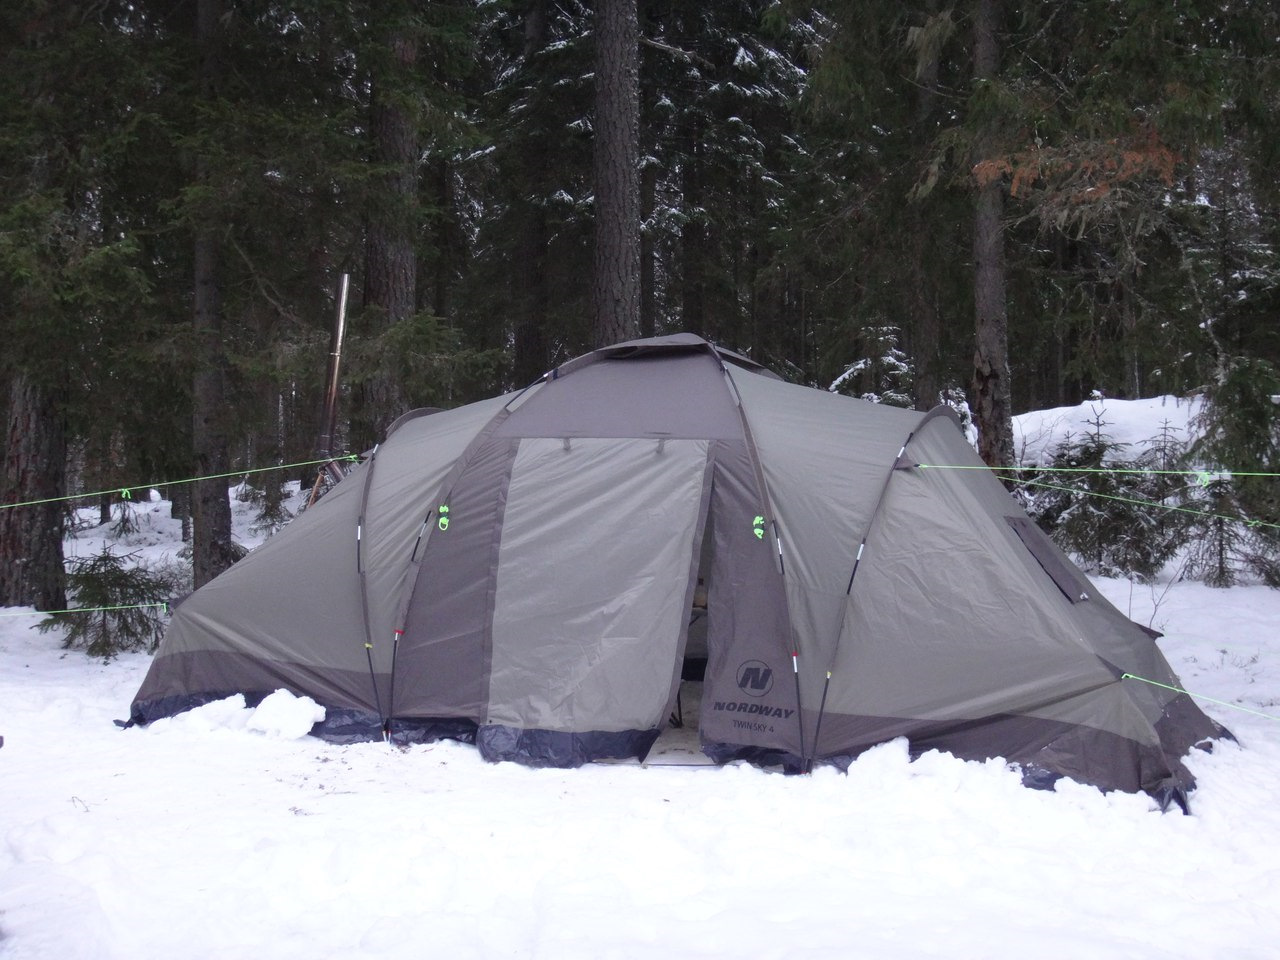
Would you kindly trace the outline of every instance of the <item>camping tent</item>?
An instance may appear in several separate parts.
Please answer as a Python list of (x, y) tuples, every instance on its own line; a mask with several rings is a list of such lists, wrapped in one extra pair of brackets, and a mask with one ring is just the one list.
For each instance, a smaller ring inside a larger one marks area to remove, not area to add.
[(967, 758), (1005, 757), (1034, 779), (1062, 777), (1182, 802), (1193, 781), (1180, 759), (1194, 744), (1225, 734), (1186, 697), (1150, 633), (1119, 614), (981, 466), (949, 410), (918, 414), (783, 382), (752, 362), (687, 334), (607, 347), (564, 364), (527, 390), (447, 411), (407, 413), (357, 469), (281, 533), (180, 604), (131, 711), (143, 723), (237, 692), (259, 698), (281, 687), (311, 697), (328, 709), (313, 733), (333, 739), (473, 739), (487, 758), (555, 766), (646, 755), (670, 715), (689, 659), (690, 620), (706, 627), (699, 743), (713, 761), (744, 759), (801, 771), (817, 761), (843, 763), (875, 743), (906, 736), (916, 751), (939, 748)]

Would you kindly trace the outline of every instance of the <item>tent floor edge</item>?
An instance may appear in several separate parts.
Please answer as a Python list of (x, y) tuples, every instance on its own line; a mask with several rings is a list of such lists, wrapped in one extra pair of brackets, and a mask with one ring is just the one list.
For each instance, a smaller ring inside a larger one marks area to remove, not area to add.
[(774, 748), (715, 742), (702, 744), (702, 752), (718, 765), (723, 765), (738, 761), (743, 761), (764, 769), (777, 769), (788, 775), (797, 775), (809, 772), (807, 768), (809, 762), (803, 757), (789, 751)]
[(512, 761), (528, 766), (546, 768), (576, 768), (597, 760), (622, 759), (644, 760), (661, 733), (660, 729), (639, 730), (570, 732), (539, 729), (523, 729), (502, 724), (491, 723), (479, 726), (475, 741), (483, 758), (491, 762)]

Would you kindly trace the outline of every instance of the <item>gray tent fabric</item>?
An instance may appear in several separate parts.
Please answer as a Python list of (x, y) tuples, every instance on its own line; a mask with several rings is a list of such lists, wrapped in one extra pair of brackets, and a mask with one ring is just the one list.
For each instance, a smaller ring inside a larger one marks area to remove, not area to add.
[(699, 727), (702, 749), (714, 761), (747, 760), (799, 772), (820, 761), (843, 765), (876, 742), (907, 736), (914, 750), (943, 749), (965, 758), (1004, 757), (1036, 784), (1062, 777), (1184, 804), (1194, 781), (1181, 760), (1195, 746), (1229, 735), (1191, 702), (1149, 633), (1112, 608), (986, 470), (937, 468), (981, 465), (949, 410), (918, 414), (783, 382), (756, 363), (682, 333), (603, 348), (564, 364), (526, 390), (448, 411), (407, 414), (350, 476), (285, 530), (179, 606), (132, 707), (132, 720), (144, 723), (237, 692), (255, 700), (283, 687), (327, 707), (313, 734), (339, 741), (389, 737), (406, 742), (452, 737), (474, 742), (489, 759), (559, 767), (648, 753), (675, 705), (686, 655), (705, 658)]

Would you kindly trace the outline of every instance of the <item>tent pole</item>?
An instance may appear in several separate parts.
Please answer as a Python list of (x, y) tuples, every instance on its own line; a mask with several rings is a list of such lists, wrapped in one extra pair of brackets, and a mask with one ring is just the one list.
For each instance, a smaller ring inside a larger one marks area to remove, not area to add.
[(805, 773), (811, 773), (818, 746), (823, 718), (827, 701), (832, 673), (830, 669), (826, 671), (822, 695), (814, 732), (814, 755), (805, 760)]
[[(460, 455), (438, 491), (434, 503), (425, 516), (407, 562), (394, 620), (394, 633), (389, 681), (390, 685), (388, 709), (383, 719), (384, 738), (389, 742), (394, 706), (394, 695), (399, 642), (408, 628), (409, 609), (421, 574), (424, 555), (435, 530), (443, 533), (448, 527), (448, 506), (454, 486), (479, 449), (489, 440), (493, 433), (508, 417), (514, 404), (535, 386), (549, 378), (549, 373), (530, 384), (519, 394), (507, 402), (474, 436)], [(370, 630), (364, 582), (362, 573), (362, 599), (365, 603), (365, 624), (366, 634)], [(436, 523), (432, 523), (433, 516), (437, 518)]]
[[(772, 509), (769, 493), (762, 466), (740, 394), (728, 368), (714, 346), (708, 342), (707, 347), (711, 355), (719, 366), (733, 397), (743, 432), (743, 437), (751, 464), (761, 505), (763, 520), (772, 531), (777, 550), (777, 570), (782, 578), (785, 598), (785, 568), (782, 541)], [(802, 704), (802, 687), (799, 672), (799, 649), (793, 626), (789, 644), (795, 681), (796, 713), (799, 741), (801, 768), (806, 765), (805, 735)], [(792, 620), (788, 611), (788, 624)]]
[[(383, 725), (383, 733), (384, 739), (389, 745), (391, 742), (391, 729), (393, 713), (396, 669), (399, 641), (405, 630), (397, 628), (394, 632), (389, 682), (389, 702)], [(375, 685), (375, 698), (376, 696), (376, 683)]]
[(372, 660), (373, 640), (370, 619), (366, 572), (363, 561), (363, 532), (365, 515), (369, 498), (371, 484), (377, 461), (378, 447), (376, 444), (368, 458), (357, 519), (356, 536), (356, 560), (364, 640), (375, 704), (384, 728), (384, 735), (390, 717), (382, 712), (375, 668)]
[[(846, 590), (846, 598), (850, 597), (856, 576), (870, 535), (887, 495), (890, 482), (894, 474), (902, 465), (905, 453), (915, 434), (913, 429), (904, 441), (884, 479), (879, 494), (862, 535), (854, 561)], [(842, 609), (839, 627), (836, 633), (826, 674), (820, 706), (816, 721), (813, 748), (813, 757), (806, 759), (806, 772), (810, 772), (818, 751), (818, 737), (824, 716), (830, 684), (848, 607), (847, 602)]]

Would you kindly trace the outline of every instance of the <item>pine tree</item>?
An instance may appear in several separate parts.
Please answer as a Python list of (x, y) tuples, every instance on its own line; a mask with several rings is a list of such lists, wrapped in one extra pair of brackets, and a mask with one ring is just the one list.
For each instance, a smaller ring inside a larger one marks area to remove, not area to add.
[[(1013, 464), (1011, 371), (1009, 365), (1004, 223), (1004, 184), (996, 177), (979, 173), (976, 185), (973, 232), (975, 348), (972, 405), (979, 434), (979, 455), (992, 467)], [(1000, 70), (1001, 46), (999, 36), (1004, 5), (998, 0), (976, 0), (973, 11), (973, 111), (978, 117), (978, 130), (973, 142), (972, 161), (976, 170), (984, 170), (999, 147), (999, 110), (989, 104), (996, 98), (991, 89)]]
[(1204, 465), (1206, 480), (1191, 498), (1191, 506), (1204, 512), (1193, 533), (1192, 571), (1213, 586), (1230, 586), (1245, 572), (1272, 586), (1280, 586), (1280, 489), (1274, 476), (1280, 469), (1280, 373), (1266, 361), (1236, 357), (1221, 374), (1206, 396), (1205, 405), (1196, 423), (1201, 435), (1191, 454)]
[(581, 4), (528, 0), (519, 11), (493, 6), (480, 30), (480, 60), (490, 88), (477, 99), (476, 126), (489, 144), (464, 163), (471, 192), (474, 237), (467, 272), (459, 288), (457, 316), (478, 347), (509, 351), (510, 370), (498, 383), (523, 387), (563, 360), (584, 350), (590, 342), (590, 298), (592, 186), (590, 9)]
[(1116, 443), (1104, 430), (1103, 411), (1095, 408), (1090, 431), (1082, 436), (1068, 438), (1054, 451), (1049, 469), (1033, 475), (1021, 490), (1030, 514), (1064, 549), (1078, 557), (1088, 570), (1106, 576), (1131, 576), (1146, 582), (1154, 578), (1186, 542), (1186, 525), (1181, 514), (1171, 514), (1162, 507), (1174, 496), (1168, 481), (1169, 459), (1175, 452), (1168, 436), (1134, 459), (1126, 456), (1127, 445)]
[(105, 546), (99, 554), (71, 561), (69, 585), (78, 606), (85, 612), (70, 612), (43, 620), (38, 626), (42, 630), (65, 630), (63, 648), (84, 650), (89, 656), (109, 660), (121, 653), (133, 650), (155, 651), (165, 627), (168, 602), (178, 589), (171, 576), (149, 569), (136, 554), (115, 554)]
[(796, 124), (805, 71), (796, 62), (809, 35), (807, 21), (783, 18), (775, 5), (747, 0), (704, 7), (657, 1), (645, 4), (642, 84), (645, 122), (645, 274), (652, 284), (647, 309), (655, 329), (687, 329), (781, 364), (800, 340), (796, 289), (806, 283), (802, 245), (793, 218), (815, 183), (812, 162)]
[(866, 327), (860, 333), (854, 352), (861, 356), (830, 384), (829, 391), (901, 407), (911, 407), (913, 403), (913, 386), (914, 372), (910, 359), (901, 348), (901, 333), (895, 326)]
[[(7, 410), (0, 501), (9, 504), (62, 497), (66, 492), (67, 448), (74, 431), (102, 413), (102, 397), (113, 395), (111, 362), (131, 355), (130, 338), (146, 331), (147, 297), (140, 246), (124, 229), (118, 185), (128, 180), (135, 145), (147, 137), (151, 116), (139, 103), (150, 77), (137, 48), (147, 31), (130, 4), (103, 3), (89, 12), (20, 1), (0, 11), (0, 185), (0, 340), (0, 381)], [(0, 602), (60, 606), (64, 601), (61, 506), (47, 504), (0, 510)]]
[(592, 274), (593, 342), (598, 348), (636, 337), (640, 324), (640, 251), (639, 34), (637, 0), (596, 0), (594, 31), (594, 157), (595, 239)]
[[(193, 219), (193, 280), (194, 294), (193, 333), (195, 364), (193, 391), (193, 469), (198, 480), (193, 492), (193, 552), (194, 584), (198, 588), (231, 566), (236, 557), (231, 538), (231, 517), (226, 478), (230, 463), (225, 380), (227, 361), (224, 344), (226, 333), (221, 288), (224, 281), (221, 269), (224, 211), (205, 201)], [(225, 10), (222, 0), (197, 0), (194, 38), (197, 61), (198, 106), (210, 115), (216, 114), (223, 91)], [(215, 148), (215, 139), (206, 135), (196, 153), (193, 191), (206, 196), (219, 190), (211, 155)]]

